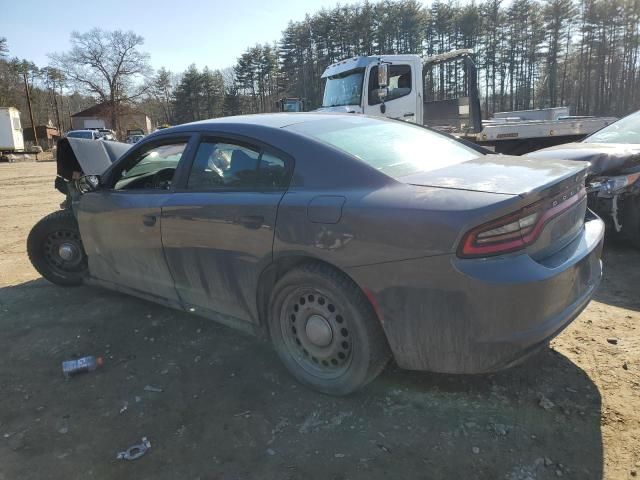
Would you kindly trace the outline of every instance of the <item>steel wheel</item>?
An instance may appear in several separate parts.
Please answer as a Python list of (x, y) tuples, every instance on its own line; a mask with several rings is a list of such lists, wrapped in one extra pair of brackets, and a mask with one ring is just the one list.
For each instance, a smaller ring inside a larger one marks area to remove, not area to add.
[(77, 272), (86, 269), (86, 257), (84, 253), (79, 233), (71, 230), (57, 230), (52, 232), (48, 235), (44, 245), (45, 258), (50, 268), (61, 274)]
[(68, 286), (74, 286), (81, 285), (88, 272), (88, 260), (82, 242), (76, 219), (71, 209), (58, 211), (46, 216), (33, 226), (27, 240), (27, 252), (32, 264), (41, 275), (50, 281), (59, 285)]
[(352, 346), (350, 335), (348, 319), (330, 296), (323, 292), (316, 290), (298, 288), (289, 294), (285, 300), (281, 315), (280, 323), (283, 337), (287, 347), (296, 361), (304, 370), (313, 375), (323, 378), (334, 378), (344, 374), (348, 370), (352, 357)]
[(380, 373), (391, 356), (385, 335), (370, 303), (355, 283), (341, 272), (327, 265), (310, 262), (292, 269), (280, 278), (276, 284), (270, 301), (269, 332), (276, 351), (286, 367), (298, 380), (320, 392), (335, 395), (346, 395), (364, 386)]

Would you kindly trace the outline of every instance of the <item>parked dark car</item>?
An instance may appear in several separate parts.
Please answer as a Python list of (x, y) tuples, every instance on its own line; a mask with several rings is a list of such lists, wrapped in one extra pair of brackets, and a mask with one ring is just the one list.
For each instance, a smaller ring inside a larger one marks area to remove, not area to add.
[(86, 176), (75, 182), (73, 208), (47, 216), (32, 229), (28, 241), (29, 256), (37, 270), (52, 282), (64, 285), (97, 284), (208, 317), (243, 330), (269, 337), (287, 368), (302, 382), (324, 393), (347, 394), (376, 378), (392, 355), (401, 368), (454, 373), (490, 372), (513, 365), (549, 342), (585, 308), (601, 278), (600, 256), (604, 224), (587, 210), (584, 183), (588, 163), (490, 155), (426, 128), (397, 121), (338, 114), (288, 114), (284, 113), (224, 118), (172, 127), (149, 135), (113, 163), (96, 142), (68, 139)]
[(527, 154), (531, 157), (545, 159), (555, 158), (590, 162), (589, 174), (586, 181), (589, 199), (589, 207), (601, 216), (605, 221), (610, 232), (625, 239), (640, 249), (640, 111), (625, 117), (578, 142), (551, 147)]

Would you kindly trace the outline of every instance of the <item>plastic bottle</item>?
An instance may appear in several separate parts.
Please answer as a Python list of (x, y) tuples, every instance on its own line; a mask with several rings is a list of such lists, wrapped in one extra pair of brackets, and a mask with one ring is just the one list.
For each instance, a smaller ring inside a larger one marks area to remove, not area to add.
[(81, 358), (71, 360), (63, 361), (62, 366), (63, 374), (67, 377), (80, 373), (92, 371), (103, 365), (104, 361), (103, 357), (86, 356)]

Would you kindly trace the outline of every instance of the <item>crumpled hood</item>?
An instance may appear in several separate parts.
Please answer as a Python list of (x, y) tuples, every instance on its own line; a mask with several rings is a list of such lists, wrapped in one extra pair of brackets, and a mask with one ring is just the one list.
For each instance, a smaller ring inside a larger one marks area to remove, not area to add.
[(58, 142), (57, 154), (58, 174), (70, 180), (71, 172), (76, 169), (78, 164), (84, 175), (101, 175), (108, 167), (125, 153), (132, 145), (126, 143), (65, 137)]
[(525, 156), (536, 158), (548, 159), (581, 160), (590, 162), (589, 176), (595, 176), (604, 174), (615, 175), (640, 171), (640, 145), (630, 144), (615, 144), (575, 142), (551, 147), (529, 153)]

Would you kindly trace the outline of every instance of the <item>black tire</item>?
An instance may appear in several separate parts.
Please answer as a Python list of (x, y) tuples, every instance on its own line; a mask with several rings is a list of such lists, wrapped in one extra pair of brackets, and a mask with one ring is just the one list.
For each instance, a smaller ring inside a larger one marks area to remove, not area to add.
[[(41, 219), (30, 231), (27, 241), (27, 250), (30, 261), (36, 270), (45, 278), (53, 283), (63, 286), (77, 286), (82, 284), (88, 270), (87, 257), (83, 247), (77, 223), (72, 211), (67, 209), (54, 212)], [(61, 256), (61, 248), (65, 249), (64, 255), (70, 252), (67, 260)]]
[(636, 248), (640, 250), (640, 197), (636, 196), (625, 199), (624, 205), (622, 229), (621, 234), (628, 242)]
[(309, 263), (298, 267), (284, 275), (276, 284), (270, 305), (269, 332), (276, 351), (287, 368), (300, 382), (320, 392), (332, 395), (347, 395), (366, 385), (381, 373), (391, 356), (383, 330), (370, 303), (356, 284), (342, 273), (324, 264)]

